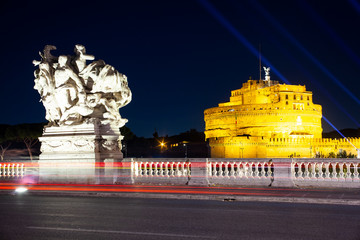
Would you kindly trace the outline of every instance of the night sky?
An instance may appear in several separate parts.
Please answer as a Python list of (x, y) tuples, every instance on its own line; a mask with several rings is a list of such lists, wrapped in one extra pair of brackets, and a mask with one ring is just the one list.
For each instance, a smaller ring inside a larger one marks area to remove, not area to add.
[[(260, 44), (264, 66), (271, 66), (271, 79), (306, 86), (314, 95), (314, 103), (322, 104), (324, 116), (339, 129), (360, 127), (360, 40), (360, 5), (356, 0), (332, 1), (277, 1), (261, 0), (237, 1), (233, 0), (215, 1), (202, 0), (140, 1), (0, 1), (1, 44), (0, 49), (0, 100), (2, 107), (0, 114), (0, 123), (9, 124), (45, 122), (45, 111), (37, 91), (33, 89), (34, 81), (32, 59), (40, 60), (38, 53), (47, 44), (56, 45), (55, 55), (72, 55), (75, 43), (86, 45), (87, 52), (113, 66), (120, 72), (128, 76), (129, 86), (133, 94), (132, 102), (120, 110), (121, 115), (129, 120), (127, 126), (138, 136), (150, 137), (156, 128), (160, 136), (177, 134), (193, 128), (204, 131), (203, 111), (207, 108), (216, 107), (218, 103), (229, 101), (230, 91), (241, 88), (251, 75), (253, 79), (259, 79), (259, 61), (258, 52)], [(324, 131), (331, 131), (329, 124), (323, 121)]]

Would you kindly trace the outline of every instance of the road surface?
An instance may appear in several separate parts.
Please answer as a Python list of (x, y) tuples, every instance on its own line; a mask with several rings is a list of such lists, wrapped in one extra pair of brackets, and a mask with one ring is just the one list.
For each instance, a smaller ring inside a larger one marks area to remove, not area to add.
[(222, 201), (161, 199), (141, 198), (116, 198), (53, 196), (15, 195), (1, 194), (0, 199), (0, 209), (1, 213), (0, 224), (0, 239), (62, 239), (175, 239), (327, 239), (339, 239), (356, 240), (360, 239), (360, 206), (339, 205), (257, 202), (235, 202)]

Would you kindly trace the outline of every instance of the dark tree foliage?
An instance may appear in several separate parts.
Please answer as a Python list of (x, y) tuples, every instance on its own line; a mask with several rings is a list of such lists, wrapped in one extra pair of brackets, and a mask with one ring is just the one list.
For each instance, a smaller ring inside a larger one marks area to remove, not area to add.
[(36, 139), (42, 135), (43, 129), (45, 123), (31, 123), (33, 124), (28, 124), (8, 125), (0, 125), (0, 139), (2, 142), (7, 141), (21, 141), (25, 138), (34, 139)]

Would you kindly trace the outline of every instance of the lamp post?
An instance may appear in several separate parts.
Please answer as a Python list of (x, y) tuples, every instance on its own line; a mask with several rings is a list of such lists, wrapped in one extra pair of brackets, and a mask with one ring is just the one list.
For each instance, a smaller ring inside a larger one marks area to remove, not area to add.
[(185, 149), (185, 158), (187, 158), (187, 144), (185, 143), (183, 143), (183, 145)]
[(122, 145), (123, 151), (124, 149), (125, 157), (126, 159), (127, 157), (127, 143), (124, 141)]
[(166, 146), (165, 142), (163, 140), (161, 143), (160, 141), (161, 154), (163, 151), (163, 150)]

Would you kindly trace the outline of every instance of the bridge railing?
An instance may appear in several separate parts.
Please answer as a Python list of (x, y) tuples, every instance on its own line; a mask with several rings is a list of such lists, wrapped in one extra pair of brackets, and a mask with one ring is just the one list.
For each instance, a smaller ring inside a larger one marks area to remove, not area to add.
[(190, 159), (178, 158), (180, 159), (174, 158), (133, 158), (130, 160), (131, 164), (131, 173), (132, 183), (151, 183), (174, 184), (178, 184), (187, 183), (191, 175), (191, 164)]
[(152, 159), (131, 159), (132, 183), (139, 183), (143, 182), (152, 183), (156, 183), (160, 181), (164, 184), (172, 184), (181, 183), (180, 179), (187, 180), (185, 184), (194, 185), (211, 185), (249, 186), (300, 187), (360, 187), (360, 160), (356, 159), (227, 159), (223, 158), (189, 159)]
[(293, 159), (291, 165), (291, 178), (296, 186), (312, 186), (314, 187), (319, 186), (326, 187), (324, 186), (335, 187), (359, 187), (360, 181), (360, 159)]
[[(100, 175), (95, 171), (99, 169), (94, 167), (94, 177), (106, 178), (110, 178), (114, 179), (113, 183), (133, 184), (194, 185), (206, 186), (225, 185), (230, 186), (295, 187), (360, 188), (360, 159), (304, 159), (300, 158), (284, 159), (236, 159), (214, 158), (126, 158), (117, 164), (113, 164), (114, 171), (102, 171)], [(27, 175), (35, 176), (34, 179), (37, 179), (39, 166), (37, 162), (2, 162), (0, 165), (0, 176), (3, 180), (10, 179), (22, 178)], [(74, 177), (77, 171), (74, 167)]]
[(3, 162), (5, 163), (0, 163), (0, 177), (13, 178), (20, 178), (25, 176), (25, 164), (23, 163), (19, 163)]

